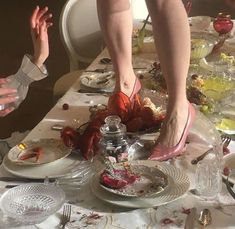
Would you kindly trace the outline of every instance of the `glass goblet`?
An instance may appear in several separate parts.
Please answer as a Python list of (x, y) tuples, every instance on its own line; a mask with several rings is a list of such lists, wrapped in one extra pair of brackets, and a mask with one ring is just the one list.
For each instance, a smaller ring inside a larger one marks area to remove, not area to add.
[(224, 13), (219, 13), (213, 23), (213, 28), (214, 26), (215, 31), (219, 33), (219, 35), (227, 34), (228, 33), (232, 30), (233, 26), (233, 21), (231, 19), (231, 15)]
[(222, 12), (223, 13), (219, 13), (216, 18), (213, 22), (213, 26), (216, 32), (218, 32), (220, 37), (219, 41), (215, 46), (213, 50), (214, 51), (218, 51), (223, 45), (225, 41), (229, 36), (229, 34), (233, 27), (233, 21), (231, 19), (231, 15), (227, 14)]

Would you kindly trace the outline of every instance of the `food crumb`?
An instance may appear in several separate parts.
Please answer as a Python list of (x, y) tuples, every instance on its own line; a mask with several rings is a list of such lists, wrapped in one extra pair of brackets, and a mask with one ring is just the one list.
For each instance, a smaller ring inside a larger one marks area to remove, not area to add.
[(65, 110), (68, 110), (69, 108), (69, 104), (65, 103), (64, 103), (62, 107), (64, 111)]

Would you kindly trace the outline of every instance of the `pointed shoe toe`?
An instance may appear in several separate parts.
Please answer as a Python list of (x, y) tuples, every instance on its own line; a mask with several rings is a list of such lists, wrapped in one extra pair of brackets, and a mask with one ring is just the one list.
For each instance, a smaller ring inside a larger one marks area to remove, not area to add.
[(158, 144), (153, 148), (151, 156), (148, 158), (151, 160), (155, 160), (162, 161), (167, 160), (174, 157), (178, 156), (182, 153), (185, 146), (186, 138), (187, 140), (188, 133), (193, 123), (195, 116), (195, 109), (192, 104), (189, 103), (188, 114), (187, 122), (186, 122), (183, 133), (182, 132), (181, 138), (177, 145), (173, 146), (174, 147), (169, 147)]

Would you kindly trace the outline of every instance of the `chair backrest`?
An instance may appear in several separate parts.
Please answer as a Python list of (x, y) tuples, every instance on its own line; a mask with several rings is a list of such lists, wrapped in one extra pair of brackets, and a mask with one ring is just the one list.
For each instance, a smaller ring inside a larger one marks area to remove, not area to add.
[(79, 69), (79, 63), (84, 63), (88, 64), (92, 62), (101, 51), (104, 47), (104, 42), (102, 36), (98, 19), (96, 4), (96, 0), (67, 0), (61, 12), (59, 25), (60, 29), (60, 35), (70, 60), (70, 71), (73, 71)]
[(132, 11), (132, 15), (134, 20), (141, 20), (146, 19), (146, 18), (148, 14), (147, 6), (146, 5), (145, 0), (133, 0), (131, 1)]

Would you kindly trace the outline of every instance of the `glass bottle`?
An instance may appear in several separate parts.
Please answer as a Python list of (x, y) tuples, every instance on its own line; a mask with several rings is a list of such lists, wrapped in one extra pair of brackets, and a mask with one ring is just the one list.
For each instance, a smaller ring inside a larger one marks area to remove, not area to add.
[[(3, 85), (2, 84), (2, 88), (7, 88), (16, 89), (17, 91), (17, 93), (15, 95), (19, 98), (16, 101), (8, 104), (5, 104), (4, 110), (5, 109), (7, 109), (9, 107), (14, 107), (16, 109), (25, 98), (25, 96), (23, 96), (23, 94), (22, 90), (18, 90), (19, 85), (18, 81), (14, 79), (11, 76), (7, 78), (11, 79), (8, 81), (10, 82), (8, 82)], [(28, 87), (27, 86), (26, 92), (28, 91)]]
[(117, 116), (113, 115), (114, 116), (109, 116), (105, 118), (105, 123), (102, 127), (101, 125), (100, 131), (102, 136), (100, 142), (100, 147), (102, 156), (104, 156), (113, 162), (119, 162), (128, 161), (129, 159), (128, 150), (129, 152), (129, 146), (128, 141), (126, 135), (126, 127), (125, 125), (121, 123), (121, 119)]

